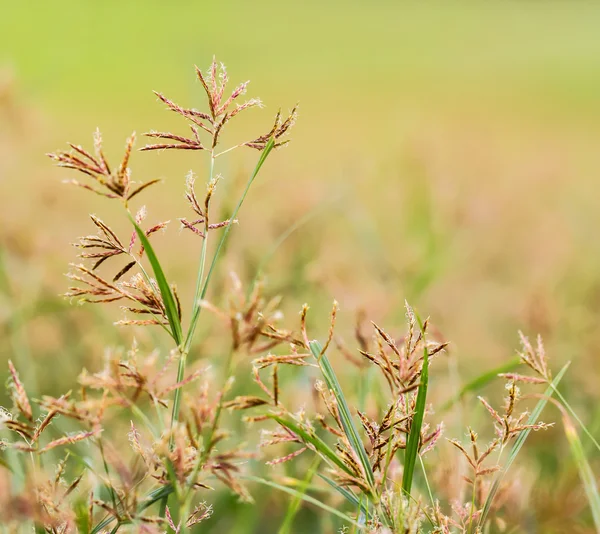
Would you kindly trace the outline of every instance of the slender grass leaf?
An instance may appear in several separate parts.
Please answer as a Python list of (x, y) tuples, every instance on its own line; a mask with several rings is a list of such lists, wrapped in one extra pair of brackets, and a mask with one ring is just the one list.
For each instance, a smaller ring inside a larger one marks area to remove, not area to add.
[(181, 324), (177, 307), (171, 288), (167, 280), (161, 265), (155, 252), (144, 232), (138, 225), (132, 215), (128, 213), (129, 217), (140, 240), (143, 246), (153, 270), (161, 295), (164, 304), (172, 335), (179, 347), (183, 341), (183, 337)]
[(421, 467), (425, 483), (432, 507), (435, 507), (435, 501), (428, 478), (425, 466), (421, 455), (418, 455), (419, 460)]
[(471, 392), (475, 392), (479, 390), (483, 387), (497, 378), (498, 374), (508, 372), (518, 367), (521, 363), (519, 358), (513, 358), (502, 365), (483, 373), (463, 386), (457, 394), (442, 405), (439, 411), (441, 412), (445, 412), (451, 408), (467, 394)]
[[(506, 463), (501, 471), (499, 471), (486, 498), (482, 512), (478, 524), (481, 528), (484, 525), (491, 507), (494, 498), (500, 486), (502, 479), (515, 460), (529, 434), (532, 429), (526, 429), (521, 432), (516, 439), (511, 449)], [(570, 363), (569, 361), (560, 371), (546, 390), (543, 398), (538, 402), (526, 423), (528, 425), (535, 425), (542, 411), (569, 367)]]
[(322, 439), (315, 435), (310, 434), (304, 430), (295, 422), (272, 414), (269, 417), (299, 436), (306, 443), (311, 444), (321, 456), (327, 459), (348, 474), (354, 476), (354, 474), (342, 460), (338, 456), (335, 451), (328, 446)]
[(149, 494), (145, 501), (141, 503), (138, 507), (138, 509), (140, 512), (145, 510), (151, 506), (165, 497), (167, 497), (174, 492), (174, 488), (170, 484), (155, 490)]
[(351, 491), (344, 487), (338, 485), (331, 479), (324, 475), (320, 474), (318, 476), (339, 493), (349, 502), (359, 510), (367, 517), (370, 517), (370, 513), (367, 506)]
[(243, 479), (266, 485), (279, 490), (285, 492), (306, 502), (316, 506), (327, 512), (340, 518), (347, 522), (360, 528), (363, 528), (359, 523), (349, 516), (343, 513), (304, 493), (269, 480), (249, 475), (241, 477)]
[(91, 528), (91, 518), (89, 512), (89, 504), (86, 499), (80, 498), (74, 503), (73, 507), (73, 511), (75, 515), (75, 523), (79, 532), (83, 532), (85, 533), (90, 532)]
[[(426, 401), (428, 385), (429, 359), (429, 353), (425, 342), (424, 344), (423, 355), (423, 362), (421, 371), (420, 382), (418, 390), (414, 416), (413, 417), (405, 451), (405, 456), (402, 486), (403, 491), (410, 496), (415, 466), (419, 448), (421, 436), (421, 431), (426, 405)], [(424, 333), (420, 318), (419, 323), (423, 337)]]
[(328, 387), (333, 393), (336, 399), (343, 428), (346, 435), (363, 468), (367, 480), (370, 486), (374, 487), (374, 474), (367, 454), (352, 418), (351, 413), (341, 387), (333, 369), (326, 355), (322, 351), (322, 345), (317, 341), (311, 341), (309, 345), (313, 355), (317, 360), (325, 380)]
[(295, 518), (300, 508), (302, 501), (302, 496), (306, 494), (321, 461), (321, 457), (316, 455), (310, 467), (304, 480), (300, 482), (298, 487), (299, 495), (296, 495), (289, 505), (281, 527), (279, 529), (278, 534), (288, 534), (293, 531), (291, 530)]
[(90, 534), (97, 534), (102, 531), (116, 519), (112, 516), (109, 516), (103, 520), (99, 523), (92, 529)]
[[(156, 503), (169, 496), (174, 490), (171, 484), (169, 484), (149, 493), (145, 501), (144, 501), (138, 505), (138, 513), (142, 512)], [(91, 534), (97, 534), (102, 531), (116, 519), (110, 515), (92, 529)]]
[(561, 403), (573, 418), (579, 424), (583, 431), (593, 443), (598, 451), (600, 451), (600, 445), (577, 414), (558, 389), (555, 388), (554, 391)]
[(590, 507), (596, 531), (600, 533), (600, 496), (595, 476), (587, 459), (580, 439), (574, 426), (570, 421), (565, 418), (564, 425), (565, 432), (571, 451), (574, 460), (577, 466), (586, 494)]

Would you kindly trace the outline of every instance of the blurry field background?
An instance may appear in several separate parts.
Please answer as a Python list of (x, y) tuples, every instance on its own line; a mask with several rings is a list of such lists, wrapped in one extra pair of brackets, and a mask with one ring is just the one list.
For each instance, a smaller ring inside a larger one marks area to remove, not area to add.
[[(214, 55), (226, 64), (233, 84), (251, 78), (248, 96), (260, 96), (268, 108), (245, 118), (248, 133), (265, 128), (280, 105), (286, 111), (300, 101), (300, 117), (289, 146), (271, 158), (244, 207), (223, 265), (248, 278), (279, 235), (309, 212), (313, 215), (278, 251), (267, 270), (269, 292), (281, 293), (291, 318), (306, 300), (322, 328), (334, 296), (342, 305), (340, 332), (348, 332), (358, 310), (391, 330), (404, 328), (404, 299), (428, 316), (451, 345), (463, 382), (513, 357), (519, 328), (531, 336), (541, 332), (554, 365), (573, 359), (566, 389), (574, 405), (596, 434), (600, 425), (598, 376), (600, 372), (600, 4), (592, 2), (527, 1), (483, 2), (154, 2), (54, 2), (1, 2), (0, 23), (0, 378), (11, 356), (34, 392), (58, 394), (72, 387), (82, 366), (98, 368), (104, 345), (129, 344), (134, 332), (112, 328), (119, 310), (71, 306), (58, 295), (68, 286), (63, 274), (76, 255), (69, 243), (93, 230), (86, 214), (94, 211), (109, 220), (111, 205), (59, 183), (72, 175), (51, 165), (44, 153), (66, 147), (65, 141), (89, 145), (96, 126), (103, 132), (108, 157), (119, 158), (127, 135), (152, 129), (182, 131), (182, 123), (157, 102), (152, 90), (159, 90), (180, 104), (200, 107), (205, 103), (192, 66), (207, 67)], [(529, 483), (544, 471), (535, 507), (551, 526), (539, 531), (560, 532), (585, 505), (573, 464), (563, 459), (564, 437), (557, 430), (530, 440)], [(134, 179), (165, 177), (165, 183), (147, 195), (151, 220), (184, 216), (183, 185), (188, 168), (206, 177), (206, 160), (197, 153), (135, 154), (131, 162)], [(172, 227), (167, 237), (155, 240), (172, 262), (166, 266), (185, 296), (186, 266), (196, 263), (196, 241)], [(237, 151), (221, 170), (224, 190), (239, 188), (256, 155)], [(248, 524), (266, 525), (259, 508), (238, 512), (238, 532), (249, 532)], [(146, 330), (135, 336), (154, 343)]]

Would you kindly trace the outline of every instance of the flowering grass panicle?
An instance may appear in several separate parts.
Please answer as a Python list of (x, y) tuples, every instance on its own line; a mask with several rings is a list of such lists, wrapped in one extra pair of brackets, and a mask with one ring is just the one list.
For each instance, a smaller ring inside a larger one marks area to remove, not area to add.
[[(375, 534), (482, 533), (519, 525), (521, 518), (506, 496), (513, 490), (507, 473), (531, 431), (545, 430), (553, 425), (538, 421), (541, 411), (550, 400), (560, 407), (569, 443), (577, 461), (596, 527), (600, 525), (600, 497), (574, 422), (600, 447), (557, 388), (567, 368), (552, 376), (541, 339), (534, 348), (523, 334), (520, 360), (535, 374), (501, 373), (507, 387), (503, 406), (479, 396), (492, 424), (478, 432), (468, 425), (467, 439), (441, 439), (450, 426), (432, 404), (450, 345), (406, 303), (407, 328), (372, 326), (372, 335), (367, 334), (360, 317), (351, 343), (338, 330), (339, 305), (335, 302), (321, 343), (310, 335), (319, 328), (303, 305), (298, 324), (286, 325), (280, 297), (269, 295), (259, 273), (248, 282), (231, 273), (229, 289), (214, 292), (211, 281), (248, 192), (273, 149), (289, 143), (285, 138), (297, 119), (297, 105), (287, 116), (278, 111), (268, 132), (223, 148), (223, 133), (242, 112), (263, 106), (258, 98), (241, 101), (249, 82), (241, 83), (228, 93), (229, 77), (224, 65), (213, 61), (206, 73), (196, 68), (196, 78), (208, 102), (205, 110), (183, 107), (156, 91), (159, 101), (187, 122), (191, 133), (184, 135), (154, 130), (143, 135), (152, 140), (140, 152), (190, 150), (208, 158), (205, 194), (196, 184), (200, 171), (189, 171), (184, 192), (189, 215), (177, 217), (182, 227), (198, 237), (194, 257), (182, 254), (176, 259), (195, 265), (195, 290), (183, 300), (165, 267), (168, 259), (155, 243), (156, 234), (172, 229), (168, 221), (146, 223), (149, 209), (131, 205), (160, 181), (133, 182), (131, 167), (135, 134), (127, 140), (124, 154), (117, 164), (109, 163), (97, 130), (92, 151), (75, 144), (50, 156), (58, 166), (78, 172), (84, 178), (68, 182), (121, 204), (129, 230), (122, 235), (100, 216), (89, 215), (94, 230), (74, 243), (80, 259), (71, 265), (68, 299), (95, 304), (119, 304), (124, 315), (115, 325), (158, 326), (169, 348), (131, 342), (131, 349), (110, 348), (92, 368), (82, 370), (74, 387), (60, 396), (31, 396), (13, 361), (8, 361), (11, 407), (0, 407), (0, 503), (3, 527), (55, 534), (121, 532), (176, 533), (221, 531), (230, 514), (219, 497), (226, 491), (257, 507), (262, 503), (253, 496), (261, 485), (279, 491), (279, 499), (268, 500), (286, 512), (279, 533), (290, 533), (301, 504), (312, 507), (330, 529)], [(219, 158), (245, 146), (259, 151), (258, 160), (234, 206), (224, 217), (215, 218)], [(453, 489), (437, 476), (442, 467), (461, 480)], [(197, 326), (208, 312), (212, 315), (199, 342)], [(522, 394), (520, 389), (542, 385), (546, 392)], [(354, 374), (362, 384), (358, 395), (349, 384)], [(446, 408), (451, 410), (465, 395), (451, 398)], [(535, 407), (520, 408), (534, 397)]]

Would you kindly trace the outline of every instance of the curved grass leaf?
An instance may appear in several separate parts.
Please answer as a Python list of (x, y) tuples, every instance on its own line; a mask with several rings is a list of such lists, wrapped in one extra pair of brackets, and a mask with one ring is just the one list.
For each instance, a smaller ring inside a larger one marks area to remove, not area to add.
[(348, 489), (337, 484), (332, 480), (325, 475), (319, 474), (318, 476), (322, 479), (345, 498), (349, 502), (362, 512), (366, 517), (370, 517), (370, 513), (367, 506), (351, 491)]
[(591, 511), (596, 531), (600, 533), (600, 496), (595, 476), (587, 459), (581, 441), (573, 424), (564, 417), (564, 429), (571, 451), (574, 460), (577, 466), (581, 480), (583, 484)]
[[(146, 500), (138, 505), (138, 513), (142, 512), (154, 504), (168, 497), (174, 490), (171, 484), (169, 484), (151, 492), (146, 499)], [(102, 531), (116, 519), (111, 516), (102, 521), (92, 529), (90, 534), (98, 534)]]
[(329, 447), (322, 439), (315, 435), (311, 435), (303, 429), (295, 422), (270, 413), (269, 417), (299, 436), (306, 443), (311, 444), (321, 456), (327, 459), (348, 474), (354, 476), (354, 474), (342, 460), (338, 456), (334, 450)]
[(311, 351), (313, 355), (318, 362), (322, 373), (326, 382), (328, 389), (332, 391), (336, 399), (343, 428), (346, 435), (363, 468), (367, 480), (370, 486), (374, 487), (374, 476), (370, 462), (362, 441), (355, 426), (347, 403), (341, 387), (333, 369), (327, 357), (323, 352), (321, 344), (317, 341), (311, 341), (309, 345)]
[(82, 532), (87, 533), (91, 531), (91, 518), (89, 512), (89, 504), (85, 498), (79, 498), (74, 504), (72, 508), (75, 515), (75, 523), (78, 532)]
[(588, 437), (592, 442), (598, 451), (600, 451), (600, 445), (592, 434), (580, 418), (558, 389), (554, 388), (554, 392), (561, 403), (573, 418), (580, 426), (583, 431)]
[[(532, 429), (526, 429), (519, 434), (511, 449), (506, 463), (501, 471), (499, 471), (486, 498), (482, 512), (478, 524), (481, 528), (485, 523), (486, 519), (489, 512), (494, 498), (500, 486), (502, 479), (516, 458), (529, 434)], [(542, 411), (569, 367), (570, 363), (569, 361), (560, 371), (546, 390), (542, 399), (538, 402), (526, 423), (528, 425), (535, 425)]]
[(498, 374), (511, 371), (518, 367), (521, 363), (519, 358), (515, 357), (502, 365), (483, 373), (463, 386), (457, 394), (443, 404), (439, 409), (440, 412), (445, 412), (454, 406), (458, 402), (468, 393), (477, 391), (497, 378)]
[(153, 270), (161, 295), (171, 330), (172, 335), (179, 347), (183, 341), (182, 329), (178, 311), (172, 291), (157, 256), (144, 232), (138, 225), (132, 215), (127, 213), (143, 246)]
[(316, 506), (330, 513), (359, 528), (363, 527), (355, 520), (342, 512), (331, 507), (316, 499), (298, 491), (292, 488), (290, 488), (269, 480), (249, 475), (241, 477), (243, 479), (263, 484), (287, 493), (295, 497), (297, 497), (306, 502)]
[(310, 467), (304, 480), (300, 482), (298, 487), (299, 495), (295, 496), (289, 505), (285, 516), (281, 526), (279, 529), (278, 534), (289, 534), (292, 530), (292, 526), (295, 518), (300, 508), (302, 500), (302, 496), (306, 494), (321, 461), (321, 457), (316, 455)]

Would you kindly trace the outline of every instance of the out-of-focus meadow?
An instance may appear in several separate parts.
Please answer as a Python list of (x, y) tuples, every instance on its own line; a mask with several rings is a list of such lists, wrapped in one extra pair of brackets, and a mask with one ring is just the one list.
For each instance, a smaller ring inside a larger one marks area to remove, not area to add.
[[(65, 147), (65, 141), (89, 145), (96, 126), (102, 130), (108, 155), (120, 156), (125, 139), (133, 131), (178, 129), (178, 119), (159, 105), (151, 90), (160, 90), (176, 101), (201, 107), (204, 97), (193, 75), (193, 64), (206, 68), (214, 55), (227, 66), (234, 82), (251, 79), (248, 96), (260, 96), (271, 113), (250, 112), (241, 123), (241, 136), (255, 126), (250, 113), (267, 129), (271, 114), (300, 102), (300, 115), (289, 146), (270, 157), (241, 214), (223, 264), (248, 279), (279, 236), (298, 221), (304, 221), (277, 251), (266, 269), (269, 292), (284, 295), (284, 308), (292, 318), (304, 301), (312, 306), (315, 324), (324, 327), (333, 297), (340, 301), (340, 331), (349, 330), (359, 309), (376, 322), (403, 330), (405, 298), (432, 321), (450, 345), (463, 383), (511, 358), (518, 344), (517, 331), (543, 335), (554, 366), (573, 360), (565, 389), (593, 432), (599, 430), (600, 322), (600, 142), (600, 6), (592, 2), (304, 2), (4, 2), (0, 17), (0, 377), (11, 357), (36, 395), (57, 394), (73, 386), (82, 365), (93, 369), (107, 345), (130, 344), (133, 330), (113, 328), (119, 310), (72, 306), (58, 295), (68, 286), (63, 274), (75, 257), (70, 242), (93, 231), (86, 214), (98, 212), (119, 222), (121, 216), (102, 200), (60, 184), (69, 172), (53, 167), (44, 153)], [(556, 518), (555, 531), (586, 504), (573, 485), (575, 466), (560, 459), (565, 446), (559, 430), (531, 439), (527, 469), (530, 484), (542, 469), (555, 491), (542, 489), (534, 494), (539, 517)], [(183, 193), (186, 172), (192, 168), (203, 182), (208, 167), (201, 154), (135, 153), (130, 164), (136, 179), (165, 178), (151, 193), (151, 219), (175, 218), (184, 210)], [(186, 302), (194, 275), (185, 270), (197, 256), (197, 241), (173, 229), (155, 241), (169, 260), (166, 266)], [(239, 189), (256, 156), (236, 151), (223, 168), (223, 191)], [(250, 516), (259, 525), (260, 515), (239, 515), (239, 533)], [(155, 343), (149, 331), (135, 331), (139, 340)]]

